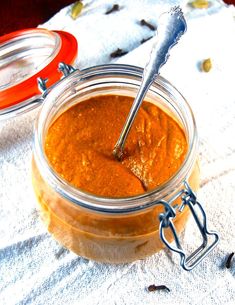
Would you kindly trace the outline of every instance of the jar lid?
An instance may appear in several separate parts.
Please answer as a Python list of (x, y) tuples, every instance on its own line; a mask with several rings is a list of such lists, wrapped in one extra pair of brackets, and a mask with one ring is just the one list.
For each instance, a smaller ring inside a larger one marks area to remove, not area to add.
[(48, 87), (52, 85), (61, 78), (61, 73), (58, 69), (59, 62), (64, 62), (70, 65), (75, 60), (77, 53), (77, 41), (75, 37), (69, 33), (62, 31), (50, 31), (45, 29), (34, 28), (17, 31), (0, 37), (0, 119), (16, 115), (30, 110), (40, 105), (38, 101), (41, 95), (37, 82), (37, 78), (48, 79), (47, 83)]

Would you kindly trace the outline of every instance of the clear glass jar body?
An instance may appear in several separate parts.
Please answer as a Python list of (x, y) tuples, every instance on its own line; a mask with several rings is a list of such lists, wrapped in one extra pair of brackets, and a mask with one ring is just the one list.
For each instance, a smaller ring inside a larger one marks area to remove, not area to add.
[[(184, 163), (176, 174), (162, 186), (150, 192), (134, 197), (112, 199), (95, 196), (74, 188), (56, 174), (47, 162), (44, 150), (44, 142), (47, 131), (54, 120), (62, 113), (75, 104), (83, 101), (93, 96), (110, 94), (135, 96), (141, 80), (142, 69), (125, 65), (107, 65), (88, 69), (82, 72), (77, 71), (62, 81), (50, 92), (46, 98), (36, 125), (34, 155), (32, 166), (33, 185), (39, 204), (42, 218), (49, 232), (64, 246), (81, 256), (98, 261), (112, 263), (120, 263), (133, 261), (153, 254), (164, 247), (159, 235), (159, 215), (163, 210), (163, 206), (155, 204), (161, 200), (169, 200), (183, 188), (183, 183), (186, 179), (195, 192), (199, 186), (199, 168), (197, 160), (197, 137), (195, 123), (190, 107), (178, 91), (164, 79), (159, 77), (149, 90), (145, 100), (154, 103), (174, 118), (182, 127), (185, 132), (189, 149)], [(189, 211), (187, 206), (182, 212), (178, 212), (174, 222), (178, 233), (183, 230), (189, 216)], [(171, 233), (166, 230), (166, 237), (171, 240)]]

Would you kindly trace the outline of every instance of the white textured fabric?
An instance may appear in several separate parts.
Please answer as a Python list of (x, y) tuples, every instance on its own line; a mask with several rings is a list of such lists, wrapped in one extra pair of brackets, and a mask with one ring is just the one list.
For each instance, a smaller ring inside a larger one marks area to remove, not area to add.
[[(217, 248), (196, 268), (190, 272), (183, 271), (178, 264), (180, 259), (166, 250), (144, 260), (122, 265), (101, 264), (81, 258), (61, 247), (46, 231), (39, 218), (31, 185), (30, 168), (32, 149), (33, 124), (38, 110), (17, 118), (0, 123), (0, 305), (27, 304), (60, 305), (65, 304), (90, 305), (197, 304), (235, 304), (235, 259), (231, 269), (224, 269), (226, 255), (235, 250), (235, 143), (234, 139), (235, 125), (235, 95), (234, 91), (235, 77), (235, 39), (234, 8), (225, 6), (221, 1), (210, 1), (211, 5), (208, 10), (194, 10), (187, 5), (187, 1), (164, 1), (144, 0), (118, 1), (121, 7), (121, 11), (108, 15), (103, 14), (112, 5), (111, 1), (98, 0), (85, 2), (85, 7), (78, 19), (74, 22), (70, 16), (71, 7), (64, 8), (43, 26), (47, 28), (69, 31), (77, 37), (79, 44), (79, 54), (77, 64), (80, 69), (102, 63), (115, 62), (144, 66), (151, 48), (152, 40), (140, 45), (141, 40), (150, 36), (154, 33), (147, 28), (138, 25), (138, 20), (143, 19), (149, 20), (156, 25), (159, 14), (173, 4), (181, 4), (188, 20), (188, 31), (171, 53), (169, 61), (163, 68), (161, 74), (174, 84), (188, 100), (192, 107), (196, 118), (200, 137), (201, 187), (198, 196), (207, 211), (209, 227), (218, 230), (221, 239)], [(191, 250), (198, 238), (190, 220), (184, 233), (184, 241)], [(198, 67), (200, 60), (211, 57), (213, 66), (209, 73), (202, 73)], [(132, 51), (118, 60), (110, 60), (109, 54), (118, 48)], [(145, 288), (151, 284), (167, 285), (171, 291), (147, 292)]]

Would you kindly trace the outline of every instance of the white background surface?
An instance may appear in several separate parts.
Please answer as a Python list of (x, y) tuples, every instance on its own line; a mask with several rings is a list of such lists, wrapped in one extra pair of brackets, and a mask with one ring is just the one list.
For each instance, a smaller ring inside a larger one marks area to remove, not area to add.
[[(141, 40), (152, 35), (152, 31), (137, 24), (143, 18), (157, 25), (158, 16), (172, 4), (181, 4), (188, 22), (188, 31), (171, 53), (169, 61), (163, 69), (161, 74), (174, 84), (189, 101), (196, 116), (200, 138), (199, 152), (201, 163), (201, 188), (198, 195), (208, 214), (209, 227), (219, 231), (221, 239), (219, 246), (192, 272), (186, 272), (180, 269), (178, 257), (167, 251), (163, 251), (145, 260), (118, 266), (96, 263), (82, 258), (62, 248), (46, 231), (39, 218), (31, 185), (30, 166), (32, 151), (33, 122), (37, 114), (37, 110), (16, 119), (0, 123), (0, 304), (56, 304), (101, 305), (184, 304), (235, 304), (235, 260), (230, 270), (224, 269), (224, 262), (227, 255), (235, 250), (235, 146), (234, 142), (235, 122), (235, 75), (235, 40), (234, 9), (226, 7), (219, 1), (212, 1), (209, 10), (193, 10), (187, 5), (187, 1), (118, 1), (121, 7), (121, 11), (108, 15), (103, 14), (116, 2), (98, 1), (84, 1), (86, 5), (80, 17), (74, 22), (70, 16), (70, 7), (65, 8), (43, 26), (47, 28), (69, 31), (77, 37), (79, 45), (79, 52), (77, 66), (81, 69), (98, 64), (113, 62), (118, 62), (143, 66), (147, 60), (152, 40), (140, 45)], [(190, 221), (184, 233), (184, 240), (190, 250), (197, 238)], [(209, 73), (202, 73), (198, 68), (200, 61), (208, 57), (212, 58), (213, 68)], [(171, 289), (170, 293), (162, 291), (149, 293), (145, 288), (151, 284), (166, 285)], [(132, 51), (122, 58), (111, 61), (109, 54), (119, 48)]]

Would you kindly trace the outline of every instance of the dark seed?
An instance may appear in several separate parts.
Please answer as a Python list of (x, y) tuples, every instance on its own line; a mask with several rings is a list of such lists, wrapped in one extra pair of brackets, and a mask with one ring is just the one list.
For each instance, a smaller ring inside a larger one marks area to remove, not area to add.
[(146, 21), (143, 19), (140, 21), (140, 25), (143, 26), (147, 26), (150, 30), (155, 31), (156, 29), (156, 27), (150, 23)]
[(225, 265), (227, 269), (231, 268), (231, 265), (233, 264), (231, 264), (233, 256), (234, 256), (234, 252), (233, 252), (230, 254), (229, 255), (227, 258)]
[(110, 54), (110, 57), (113, 58), (119, 57), (124, 55), (128, 53), (128, 51), (123, 51), (123, 50), (118, 48), (117, 50)]
[(154, 285), (150, 285), (148, 288), (148, 291), (151, 292), (157, 291), (160, 290), (167, 290), (165, 291), (170, 292), (170, 290), (167, 286), (163, 285), (159, 285), (157, 286), (153, 284)]
[(151, 36), (145, 39), (142, 39), (140, 43), (142, 44), (151, 39), (153, 36)]
[(104, 14), (108, 15), (106, 14), (110, 14), (116, 11), (119, 11), (120, 9), (119, 5), (118, 4), (114, 4), (112, 8), (105, 12), (107, 13)]

